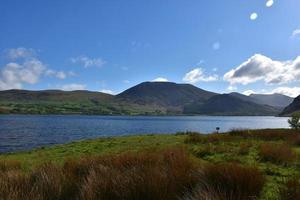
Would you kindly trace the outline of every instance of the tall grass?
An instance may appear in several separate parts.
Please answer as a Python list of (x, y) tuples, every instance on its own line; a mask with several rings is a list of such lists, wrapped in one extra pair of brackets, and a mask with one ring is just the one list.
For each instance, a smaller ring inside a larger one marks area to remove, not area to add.
[(296, 155), (292, 148), (287, 144), (282, 144), (268, 143), (264, 143), (260, 145), (259, 150), (259, 154), (262, 160), (264, 161), (268, 161), (273, 162), (279, 164), (287, 164), (295, 160), (296, 159)]
[(85, 158), (77, 160), (68, 160), (62, 167), (52, 163), (44, 164), (35, 169), (29, 174), (24, 174), (19, 170), (7, 170), (0, 173), (0, 199), (8, 199), (13, 200), (26, 199), (37, 200), (35, 199), (48, 200), (77, 199), (91, 200), (102, 199), (150, 199), (176, 199), (192, 189), (197, 181), (197, 177), (195, 176), (196, 166), (182, 148), (176, 148), (174, 149), (168, 149), (160, 152), (128, 153), (112, 156), (102, 156)]
[(158, 151), (134, 152), (129, 152), (116, 155), (85, 157), (77, 160), (73, 159), (65, 161), (62, 165), (51, 163), (47, 163), (35, 168), (30, 172), (23, 172), (17, 164), (6, 164), (5, 170), (0, 170), (0, 199), (19, 200), (94, 200), (100, 199), (119, 200), (163, 200), (186, 199), (203, 199), (198, 195), (204, 195), (206, 199), (209, 197), (217, 197), (220, 199), (233, 199), (247, 200), (251, 197), (258, 197), (264, 183), (264, 177), (256, 168), (244, 167), (234, 164), (202, 165), (196, 164), (183, 148), (173, 148)]
[(235, 164), (218, 164), (216, 165), (209, 165), (204, 168), (203, 169), (200, 174), (201, 180), (197, 188), (191, 195), (187, 195), (184, 199), (189, 200), (245, 200), (256, 199), (259, 197), (265, 182), (265, 178), (261, 172), (257, 168), (251, 167), (246, 167)]

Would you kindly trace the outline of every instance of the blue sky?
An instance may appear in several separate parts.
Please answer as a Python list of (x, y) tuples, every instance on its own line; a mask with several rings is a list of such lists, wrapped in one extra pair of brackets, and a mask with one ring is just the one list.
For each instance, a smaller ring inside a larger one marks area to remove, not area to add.
[(127, 1), (121, 0), (89, 0), (85, 1), (73, 0), (55, 0), (51, 1), (31, 0), (1, 0), (0, 5), (0, 90), (19, 88), (36, 90), (43, 89), (62, 89), (66, 90), (83, 89), (118, 93), (143, 81), (164, 80), (181, 83), (190, 83), (204, 89), (222, 93), (235, 91), (248, 93), (252, 92), (263, 93), (277, 92), (293, 96), (300, 95), (300, 25), (300, 0), (211, 0), (207, 1), (201, 0), (154, 0), (150, 1), (134, 0)]

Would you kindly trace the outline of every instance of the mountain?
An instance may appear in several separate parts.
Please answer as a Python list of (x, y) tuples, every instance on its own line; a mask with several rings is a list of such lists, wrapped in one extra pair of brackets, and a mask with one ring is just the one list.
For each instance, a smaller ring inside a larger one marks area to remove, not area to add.
[(180, 84), (168, 82), (144, 82), (126, 90), (118, 95), (111, 95), (99, 92), (83, 91), (71, 91), (49, 90), (38, 91), (18, 90), (14, 90), (0, 91), (0, 113), (27, 114), (87, 114), (110, 115), (180, 115), (184, 114), (188, 115), (192, 114), (207, 115), (276, 115), (280, 112), (277, 108), (267, 105), (262, 105), (254, 98), (237, 93), (225, 94), (219, 94), (204, 90), (189, 84)]
[(229, 94), (223, 94), (214, 96), (204, 103), (196, 103), (189, 105), (185, 106), (184, 113), (200, 114), (211, 115), (244, 115), (248, 116), (252, 115), (256, 116), (257, 115), (277, 115), (280, 111), (275, 108), (270, 106), (257, 104), (253, 102), (247, 100), (247, 98), (243, 99), (240, 98), (244, 96), (240, 96)]
[(144, 82), (137, 85), (117, 95), (117, 98), (122, 101), (125, 101), (141, 105), (153, 105), (166, 108), (169, 110), (177, 112), (182, 112), (183, 106), (192, 103), (196, 101), (199, 102), (203, 102), (214, 96), (218, 94), (212, 92), (206, 91), (192, 85), (188, 84), (180, 84), (169, 82)]
[(265, 105), (269, 105), (275, 107), (283, 108), (289, 105), (294, 99), (291, 97), (280, 94), (274, 93), (276, 94), (251, 94), (250, 96), (251, 98), (256, 100), (257, 103)]
[(284, 109), (280, 115), (284, 116), (288, 116), (295, 112), (300, 112), (300, 95), (296, 98), (295, 98), (293, 102)]

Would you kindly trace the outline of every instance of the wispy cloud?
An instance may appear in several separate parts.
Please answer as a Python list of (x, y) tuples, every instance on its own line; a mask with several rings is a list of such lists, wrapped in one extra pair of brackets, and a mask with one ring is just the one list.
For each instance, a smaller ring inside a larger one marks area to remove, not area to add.
[(115, 92), (111, 90), (107, 89), (102, 89), (104, 90), (100, 90), (100, 92), (113, 95), (115, 94)]
[(261, 80), (268, 84), (283, 84), (288, 83), (294, 81), (300, 81), (300, 56), (293, 60), (283, 61), (277, 61), (260, 54), (256, 54), (250, 58), (246, 61), (237, 67), (231, 70), (224, 75), (224, 80), (228, 81), (232, 84), (241, 84), (246, 85), (250, 83), (256, 82)]
[(231, 86), (231, 85), (227, 87), (228, 92), (229, 91), (233, 91), (237, 90), (237, 87), (235, 86)]
[(185, 74), (185, 75), (182, 80), (185, 82), (192, 83), (196, 83), (201, 81), (206, 82), (217, 81), (218, 79), (218, 75), (215, 74), (211, 75), (205, 75), (203, 69), (201, 68), (196, 68)]
[(20, 58), (27, 59), (36, 57), (36, 52), (35, 50), (30, 48), (18, 47), (19, 48), (14, 48), (6, 50), (7, 57), (11, 60), (15, 60)]
[(221, 46), (222, 45), (218, 42), (215, 42), (215, 44), (214, 42), (212, 46), (213, 50), (219, 50)]
[(293, 38), (300, 37), (300, 29), (295, 29), (292, 33), (291, 38)]
[(105, 61), (101, 58), (91, 58), (87, 56), (82, 55), (82, 56), (75, 57), (70, 59), (72, 63), (76, 64), (80, 64), (84, 66), (86, 68), (95, 66), (93, 67), (101, 67), (107, 63), (106, 61)]
[(86, 85), (82, 84), (74, 83), (70, 83), (72, 84), (67, 84), (62, 86), (61, 89), (67, 91), (81, 90), (85, 90), (86, 89)]
[(48, 76), (52, 76), (60, 79), (65, 79), (67, 76), (65, 72), (61, 71), (57, 71), (49, 69), (50, 70), (48, 70), (44, 73)]
[(284, 95), (289, 96), (294, 98), (300, 95), (300, 87), (279, 87), (268, 91), (264, 89), (263, 89), (259, 91), (247, 90), (242, 93), (246, 95), (255, 94), (275, 94), (275, 93)]

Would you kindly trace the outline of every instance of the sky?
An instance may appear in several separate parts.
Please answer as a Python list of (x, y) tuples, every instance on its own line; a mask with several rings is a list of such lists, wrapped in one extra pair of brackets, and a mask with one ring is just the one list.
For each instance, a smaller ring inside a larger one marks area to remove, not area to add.
[(179, 83), (189, 83), (206, 90), (221, 93), (238, 92), (246, 94), (257, 93), (280, 93), (295, 97), (300, 94), (300, 0), (175, 0), (132, 0), (128, 1), (122, 0), (50, 0), (1, 0), (0, 5), (0, 90), (15, 89), (41, 90), (48, 89), (100, 91), (115, 94), (144, 81), (167, 81)]

